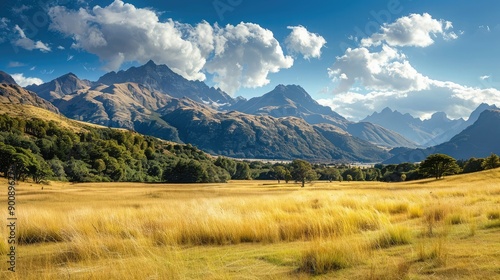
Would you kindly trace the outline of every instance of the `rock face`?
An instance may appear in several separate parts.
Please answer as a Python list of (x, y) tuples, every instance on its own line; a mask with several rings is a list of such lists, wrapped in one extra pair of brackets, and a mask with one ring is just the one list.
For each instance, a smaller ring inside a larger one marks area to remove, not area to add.
[(47, 83), (39, 85), (32, 85), (25, 88), (27, 89), (36, 92), (39, 96), (47, 100), (52, 102), (56, 99), (62, 98), (67, 95), (79, 90), (83, 89), (87, 89), (91, 87), (91, 82), (82, 80), (72, 73), (67, 74), (62, 76)]
[(417, 149), (404, 152), (386, 161), (386, 163), (416, 162), (425, 159), (428, 155), (436, 153), (441, 153), (449, 155), (457, 159), (468, 159), (472, 157), (483, 158), (489, 156), (491, 153), (500, 154), (500, 128), (500, 110), (486, 110), (481, 113), (476, 121), (461, 132), (448, 141), (439, 145), (425, 149)]
[[(14, 82), (14, 84), (0, 83), (0, 103), (7, 104), (20, 104), (31, 105), (45, 109), (51, 111), (55, 113), (59, 113), (59, 111), (54, 105), (47, 101), (37, 96), (37, 94), (33, 92), (26, 90)], [(8, 77), (3, 81), (7, 82), (9, 80)]]
[(152, 91), (159, 91), (176, 98), (187, 97), (197, 102), (207, 104), (216, 108), (220, 106), (234, 104), (236, 101), (223, 91), (208, 86), (204, 83), (199, 81), (189, 81), (174, 72), (165, 65), (156, 65), (152, 60), (140, 67), (133, 67), (125, 71), (111, 72), (101, 77), (96, 83), (109, 85), (130, 82), (140, 84)]

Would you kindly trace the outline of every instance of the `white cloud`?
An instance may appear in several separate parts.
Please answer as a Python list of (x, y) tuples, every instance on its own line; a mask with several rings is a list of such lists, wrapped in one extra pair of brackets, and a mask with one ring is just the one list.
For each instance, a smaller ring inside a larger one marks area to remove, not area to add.
[(166, 64), (175, 72), (190, 80), (206, 80), (205, 71), (214, 74), (214, 80), (220, 88), (232, 94), (241, 87), (258, 87), (269, 83), (268, 74), (293, 66), (293, 58), (284, 55), (280, 45), (271, 32), (256, 24), (241, 23), (236, 26), (229, 25), (225, 27), (213, 26), (204, 21), (194, 26), (177, 22), (171, 19), (160, 21), (158, 14), (149, 9), (137, 8), (120, 0), (116, 0), (107, 7), (96, 6), (91, 9), (80, 8), (77, 12), (60, 6), (52, 7), (49, 11), (51, 22), (50, 28), (56, 30), (73, 39), (73, 48), (82, 49), (97, 56), (106, 63), (105, 70), (117, 70), (124, 62), (135, 61), (142, 63), (152, 60), (160, 64)]
[(487, 80), (492, 76), (486, 75), (478, 77), (481, 78), (479, 79), (485, 81), (483, 80)]
[[(405, 54), (396, 48), (406, 46), (425, 47), (431, 45), (435, 37), (440, 34), (446, 39), (453, 39), (455, 35), (451, 30), (453, 26), (451, 22), (434, 20), (429, 14), (421, 15), (412, 15), (398, 19), (395, 23), (383, 25), (381, 33), (377, 33), (368, 38), (362, 39), (360, 47), (346, 50), (343, 56), (337, 57), (332, 67), (327, 70), (336, 86), (333, 91), (334, 95), (331, 99), (324, 98), (317, 102), (329, 106), (334, 110), (348, 118), (355, 120), (360, 120), (375, 111), (380, 111), (386, 107), (396, 108), (400, 111), (419, 117), (426, 117), (437, 111), (444, 111), (452, 118), (468, 117), (472, 110), (482, 103), (495, 104), (500, 105), (500, 91), (492, 88), (483, 89), (464, 86), (452, 82), (435, 80), (420, 73), (412, 66)], [(357, 91), (358, 86), (362, 87), (364, 91)], [(481, 76), (482, 81), (490, 76)]]
[(388, 24), (386, 23), (381, 26), (381, 32), (372, 34), (372, 37), (361, 39), (361, 45), (365, 47), (378, 46), (385, 42), (387, 44), (391, 46), (407, 46), (426, 47), (434, 43), (434, 39), (437, 35), (441, 35), (445, 40), (456, 39), (459, 37), (452, 31), (447, 31), (453, 27), (452, 23), (448, 21), (433, 19), (431, 15), (425, 13), (423, 14), (413, 14), (397, 19), (394, 23)]
[(321, 54), (321, 50), (324, 46), (326, 44), (326, 40), (321, 36), (310, 32), (304, 27), (299, 25), (300, 26), (288, 26), (287, 28), (293, 30), (290, 34), (286, 39), (286, 45), (288, 50), (293, 53), (297, 53), (303, 55), (304, 59), (315, 58), (320, 58)]
[(71, 61), (74, 57), (73, 55), (68, 55), (67, 60), (67, 61)]
[(8, 22), (9, 24), (10, 20), (4, 17), (3, 17), (1, 18), (0, 19), (0, 29), (4, 29), (8, 27)]
[(10, 62), (9, 62), (8, 66), (9, 68), (13, 67), (11, 68), (16, 67), (20, 67), (25, 66), (25, 64), (17, 61), (12, 61)]
[(278, 72), (284, 68), (290, 68), (293, 64), (293, 58), (289, 56), (285, 56), (279, 43), (274, 37), (271, 31), (263, 28), (256, 24), (248, 23), (241, 23), (235, 26), (229, 24), (223, 28), (217, 28), (215, 38), (215, 56), (206, 64), (206, 70), (210, 73), (214, 74), (214, 80), (221, 89), (232, 94), (241, 87), (251, 88), (263, 86), (269, 84), (268, 74)]
[(42, 52), (50, 52), (51, 48), (46, 44), (41, 41), (34, 41), (29, 38), (27, 38), (23, 30), (17, 25), (15, 25), (14, 30), (18, 33), (19, 37), (19, 38), (14, 40), (13, 43), (14, 45), (25, 49), (31, 51), (36, 49), (41, 51)]
[(186, 39), (181, 30), (181, 26), (170, 19), (164, 22), (160, 21), (156, 13), (148, 9), (137, 8), (130, 4), (126, 4), (122, 1), (118, 0), (105, 7), (96, 6), (90, 10), (81, 8), (77, 11), (72, 11), (60, 6), (53, 7), (48, 11), (51, 18), (51, 28), (73, 38), (74, 42), (73, 47), (85, 50), (98, 56), (108, 64), (104, 67), (108, 70), (117, 70), (124, 61), (136, 61), (144, 63), (151, 59), (157, 63), (166, 64), (176, 72), (191, 80), (204, 80), (205, 76), (201, 71), (206, 61), (198, 45)]
[(66, 49), (62, 46), (58, 46), (57, 49), (61, 50), (65, 50)]
[(484, 31), (490, 32), (491, 31), (489, 26), (487, 24), (486, 26), (482, 25), (478, 27), (480, 28), (478, 29), (486, 30)]
[(39, 79), (41, 78), (31, 77), (24, 77), (24, 74), (22, 73), (11, 74), (12, 78), (16, 81), (16, 83), (23, 87), (34, 84), (39, 85), (43, 83), (43, 80)]
[(422, 90), (428, 88), (429, 79), (416, 71), (406, 59), (405, 55), (397, 50), (384, 44), (381, 51), (377, 52), (371, 52), (366, 48), (347, 49), (345, 53), (342, 57), (337, 57), (336, 61), (332, 67), (328, 69), (329, 76), (339, 85), (334, 89), (334, 93), (340, 93), (349, 91), (356, 83), (361, 83), (367, 90), (387, 90), (385, 91), (395, 90), (406, 92), (414, 90)]

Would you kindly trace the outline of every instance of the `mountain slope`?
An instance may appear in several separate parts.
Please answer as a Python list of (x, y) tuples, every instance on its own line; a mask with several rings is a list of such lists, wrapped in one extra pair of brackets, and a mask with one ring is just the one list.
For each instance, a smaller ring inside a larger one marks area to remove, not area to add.
[(170, 97), (164, 94), (154, 91), (150, 91), (142, 86), (134, 83), (127, 83), (108, 86), (104, 85), (90, 89), (83, 89), (53, 101), (63, 114), (70, 118), (89, 122), (106, 126), (131, 129), (141, 133), (150, 135), (172, 141), (181, 141), (178, 137), (177, 130), (159, 118), (159, 117), (154, 111), (166, 104)]
[(49, 101), (52, 101), (56, 99), (61, 98), (78, 90), (90, 88), (91, 84), (89, 81), (80, 80), (77, 76), (72, 73), (68, 73), (47, 83), (39, 85), (35, 85), (27, 86), (26, 89), (36, 92), (39, 96)]
[(457, 125), (450, 126), (448, 130), (446, 130), (434, 138), (428, 143), (424, 146), (430, 146), (445, 142), (451, 139), (456, 135), (477, 121), (481, 113), (489, 109), (493, 110), (498, 109), (495, 105), (490, 105), (483, 103), (478, 106), (470, 115), (468, 119), (457, 126)]
[(408, 151), (398, 155), (386, 161), (385, 163), (416, 162), (425, 159), (428, 155), (436, 153), (441, 153), (449, 155), (457, 159), (468, 159), (472, 157), (476, 157), (480, 158), (489, 156), (491, 153), (500, 154), (500, 130), (497, 128), (500, 127), (500, 110), (484, 110), (479, 116), (476, 122), (455, 136), (449, 141), (439, 145), (425, 149), (420, 149)]
[(206, 107), (186, 98), (181, 99), (172, 99), (168, 105), (158, 111), (164, 120), (176, 128), (182, 141), (192, 144), (203, 150), (214, 154), (245, 158), (290, 159), (300, 158), (319, 161), (354, 161), (373, 162), (386, 158), (390, 155), (383, 150), (365, 141), (352, 137), (335, 126), (329, 124), (311, 125), (299, 118), (294, 117), (280, 118), (264, 115), (256, 116), (235, 111), (225, 112), (219, 112), (207, 106)]
[(152, 60), (140, 67), (132, 67), (125, 71), (113, 72), (107, 73), (98, 80), (97, 83), (108, 85), (124, 83), (130, 82), (140, 84), (152, 91), (157, 91), (162, 92), (176, 98), (187, 97), (195, 101), (217, 107), (223, 104), (229, 105), (235, 102), (229, 95), (222, 91), (208, 86), (204, 83), (199, 81), (188, 81), (181, 76), (175, 73), (165, 65), (156, 65)]
[(378, 125), (367, 122), (360, 122), (356, 123), (348, 123), (347, 130), (351, 135), (379, 146), (392, 147), (399, 147), (416, 148), (417, 146), (415, 143), (407, 139), (399, 134)]
[(234, 110), (249, 114), (258, 115), (269, 115), (275, 117), (281, 117), (292, 116), (304, 119), (310, 124), (325, 123), (335, 124), (340, 127), (346, 128), (347, 120), (326, 106), (321, 105), (314, 100), (302, 87), (295, 85), (278, 85), (271, 91), (259, 97), (255, 97), (245, 102), (240, 102), (229, 108), (229, 110)]
[(402, 136), (380, 126), (367, 123), (361, 123), (357, 124), (349, 121), (334, 111), (329, 107), (321, 105), (312, 98), (302, 87), (295, 85), (278, 85), (274, 90), (259, 97), (255, 97), (247, 101), (242, 100), (228, 109), (255, 115), (267, 115), (275, 117), (289, 117), (291, 116), (301, 118), (312, 125), (325, 123), (334, 125), (346, 131), (354, 136), (377, 145), (389, 147), (399, 147), (401, 146), (415, 148), (416, 144), (406, 139)]
[(0, 86), (0, 103), (5, 104), (16, 104), (31, 105), (45, 109), (51, 111), (55, 113), (59, 113), (59, 111), (54, 105), (47, 101), (37, 96), (36, 93), (26, 90), (20, 86), (16, 84), (8, 84), (2, 83)]
[(0, 71), (0, 84), (13, 85), (17, 85), (16, 81), (8, 74), (2, 71)]

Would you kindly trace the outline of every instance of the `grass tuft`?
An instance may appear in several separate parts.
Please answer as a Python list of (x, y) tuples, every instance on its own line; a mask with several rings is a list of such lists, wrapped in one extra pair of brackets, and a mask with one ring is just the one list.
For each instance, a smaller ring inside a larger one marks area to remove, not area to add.
[(380, 249), (387, 248), (393, 246), (410, 244), (412, 241), (412, 233), (410, 229), (406, 227), (400, 226), (390, 226), (378, 235), (372, 242), (372, 248)]
[(356, 265), (360, 263), (363, 255), (367, 250), (362, 246), (356, 243), (348, 242), (344, 240), (339, 240), (335, 242), (331, 241), (323, 242), (315, 241), (303, 254), (299, 262), (299, 271), (315, 275), (324, 274), (333, 271), (348, 268)]

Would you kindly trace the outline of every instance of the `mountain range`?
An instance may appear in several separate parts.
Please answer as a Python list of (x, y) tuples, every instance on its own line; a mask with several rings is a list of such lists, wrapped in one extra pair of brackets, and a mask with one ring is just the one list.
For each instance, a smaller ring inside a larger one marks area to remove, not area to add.
[(448, 118), (444, 112), (437, 112), (432, 115), (430, 119), (426, 120), (422, 120), (414, 117), (407, 113), (405, 114), (386, 108), (379, 113), (376, 112), (362, 120), (364, 122), (368, 122), (376, 124), (389, 129), (398, 133), (410, 140), (424, 147), (431, 147), (448, 141), (454, 136), (462, 131), (475, 122), (483, 111), (490, 109), (499, 109), (494, 105), (482, 104), (474, 110), (466, 121), (463, 119), (457, 119), (453, 120)]
[[(157, 65), (151, 60), (145, 65), (118, 72), (110, 72), (94, 82), (79, 79), (76, 75), (69, 73), (45, 84), (28, 86), (23, 94), (35, 95), (39, 105), (58, 111), (70, 118), (107, 126), (124, 128), (176, 142), (190, 143), (211, 154), (245, 158), (289, 159), (300, 158), (319, 161), (344, 161), (379, 162), (395, 156), (398, 152), (405, 152), (441, 138), (445, 139), (449, 133), (459, 132), (470, 124), (479, 111), (474, 113), (468, 121), (448, 119), (444, 113), (437, 113), (429, 120), (423, 121), (387, 108), (380, 113), (375, 113), (358, 123), (347, 120), (329, 107), (320, 105), (299, 85), (280, 85), (262, 96), (249, 99), (235, 98), (200, 81), (189, 81), (171, 71), (166, 65)], [(1, 71), (0, 79), (6, 82), (1, 86), (20, 87), (6, 83), (11, 76)]]
[(500, 130), (497, 128), (500, 127), (500, 110), (488, 109), (480, 113), (475, 122), (453, 137), (447, 142), (431, 147), (424, 149), (415, 149), (405, 151), (383, 162), (389, 164), (405, 162), (418, 162), (424, 160), (428, 155), (438, 153), (446, 154), (455, 158), (465, 160), (473, 157), (480, 158), (486, 157), (493, 153), (500, 154)]

